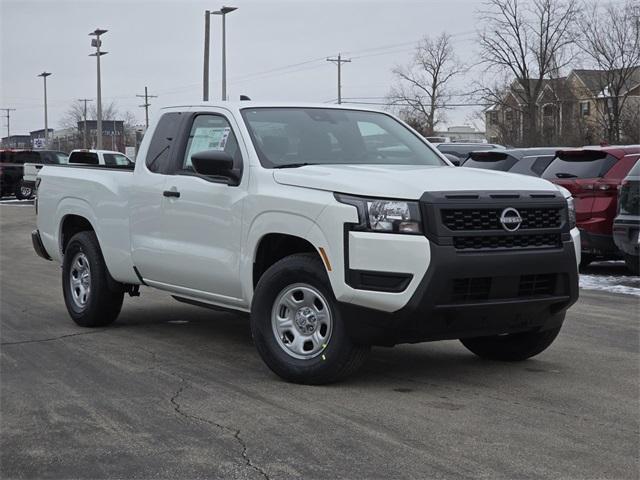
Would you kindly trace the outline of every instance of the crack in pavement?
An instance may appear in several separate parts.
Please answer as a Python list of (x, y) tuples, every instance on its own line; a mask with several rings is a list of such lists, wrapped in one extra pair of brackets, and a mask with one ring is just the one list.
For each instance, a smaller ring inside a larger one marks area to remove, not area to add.
[(25, 344), (36, 343), (41, 343), (59, 340), (71, 337), (101, 333), (108, 329), (102, 329), (100, 330), (95, 330), (87, 332), (80, 332), (69, 334), (67, 334), (55, 337), (40, 339), (27, 340), (11, 342), (4, 342), (0, 343), (0, 346), (5, 346)]
[(240, 436), (241, 433), (239, 429), (235, 429), (198, 416), (187, 413), (177, 400), (184, 390), (188, 389), (187, 381), (182, 377), (178, 375), (182, 383), (170, 400), (176, 413), (189, 420), (190, 419), (209, 424), (216, 427), (224, 432), (231, 434), (236, 441), (242, 448), (241, 455), (246, 465), (258, 473), (267, 480), (271, 480), (266, 472), (252, 461), (248, 454), (248, 448), (246, 443)]

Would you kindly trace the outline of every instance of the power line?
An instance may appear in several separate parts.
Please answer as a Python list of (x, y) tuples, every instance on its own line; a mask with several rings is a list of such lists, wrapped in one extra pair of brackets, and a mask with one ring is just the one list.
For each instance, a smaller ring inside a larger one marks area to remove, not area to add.
[(341, 73), (342, 63), (351, 63), (351, 59), (343, 59), (341, 55), (342, 54), (338, 54), (337, 58), (327, 58), (326, 61), (337, 64), (337, 77), (338, 99), (338, 104), (342, 104), (341, 90), (342, 86), (341, 85)]
[(148, 109), (151, 104), (149, 103), (148, 99), (151, 98), (157, 98), (157, 95), (149, 95), (148, 92), (147, 86), (145, 86), (145, 91), (144, 95), (136, 95), (136, 97), (140, 97), (144, 98), (144, 104), (139, 106), (144, 108), (145, 110), (145, 123), (147, 129), (149, 125), (149, 120)]

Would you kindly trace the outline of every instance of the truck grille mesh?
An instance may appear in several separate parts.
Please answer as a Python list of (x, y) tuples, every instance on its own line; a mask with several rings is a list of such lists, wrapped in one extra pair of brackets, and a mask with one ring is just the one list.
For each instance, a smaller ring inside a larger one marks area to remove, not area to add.
[[(441, 210), (442, 220), (445, 226), (449, 229), (455, 231), (466, 231), (493, 230), (502, 231), (503, 229), (499, 221), (502, 209), (498, 208), (476, 208), (472, 209), (445, 209)], [(555, 207), (542, 207), (538, 208), (519, 208), (518, 211), (523, 221), (519, 230), (559, 228), (562, 222), (561, 213), (562, 209)]]
[(559, 248), (561, 245), (561, 237), (560, 233), (549, 233), (551, 234), (501, 235), (453, 236), (453, 243), (456, 249), (461, 250), (490, 250), (513, 249), (530, 249)]

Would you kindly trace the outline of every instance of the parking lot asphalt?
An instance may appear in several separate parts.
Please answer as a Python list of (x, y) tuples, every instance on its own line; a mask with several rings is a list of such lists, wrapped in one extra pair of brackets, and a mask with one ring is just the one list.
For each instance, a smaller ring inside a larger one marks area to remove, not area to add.
[(342, 383), (320, 387), (286, 384), (268, 370), (253, 347), (246, 318), (180, 304), (166, 294), (143, 287), (140, 298), (127, 298), (120, 318), (111, 328), (84, 329), (75, 325), (67, 315), (61, 294), (59, 266), (35, 256), (28, 236), (36, 220), (32, 208), (0, 204), (0, 339), (0, 478), (14, 478), (368, 478), (497, 478), (635, 479), (639, 477), (639, 296), (582, 290), (579, 302), (570, 310), (561, 335), (547, 351), (530, 361), (509, 364), (479, 360), (456, 341), (376, 348), (362, 371)]

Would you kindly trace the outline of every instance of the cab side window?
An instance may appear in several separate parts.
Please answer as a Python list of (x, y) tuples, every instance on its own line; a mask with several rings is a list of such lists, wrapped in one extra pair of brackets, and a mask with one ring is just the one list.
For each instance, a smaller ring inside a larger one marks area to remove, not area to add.
[(227, 152), (234, 160), (234, 169), (240, 166), (242, 160), (240, 151), (237, 140), (228, 121), (223, 116), (205, 114), (195, 117), (189, 135), (189, 137), (182, 164), (182, 170), (193, 171), (191, 156), (198, 152), (209, 150), (217, 150)]
[(156, 127), (148, 149), (145, 161), (147, 168), (152, 172), (165, 174), (169, 173), (171, 168), (172, 148), (174, 148), (176, 138), (182, 117), (182, 113), (178, 112), (171, 112), (163, 115), (159, 120)]

